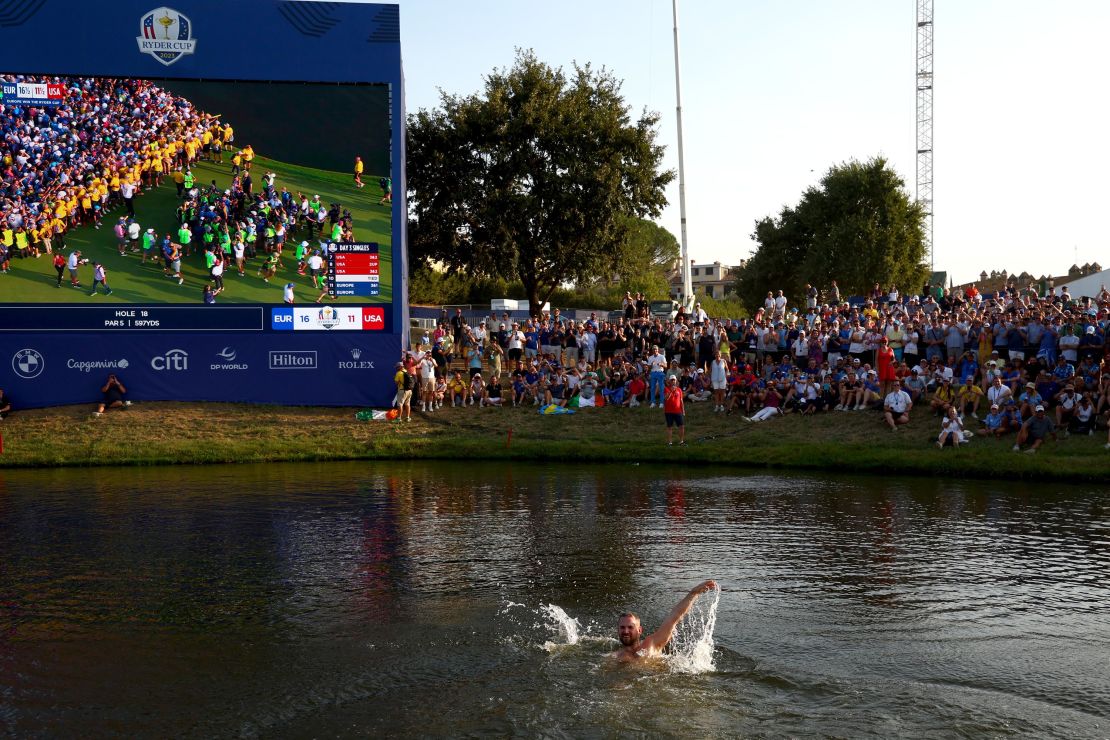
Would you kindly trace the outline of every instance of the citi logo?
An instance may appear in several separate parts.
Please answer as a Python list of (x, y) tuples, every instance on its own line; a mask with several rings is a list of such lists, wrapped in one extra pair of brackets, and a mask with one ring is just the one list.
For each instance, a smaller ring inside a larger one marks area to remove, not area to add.
[(291, 369), (317, 369), (317, 351), (269, 351), (269, 368), (274, 370)]
[(171, 349), (164, 354), (166, 355), (153, 357), (151, 361), (151, 366), (154, 370), (161, 371), (184, 371), (188, 370), (188, 353), (180, 349)]

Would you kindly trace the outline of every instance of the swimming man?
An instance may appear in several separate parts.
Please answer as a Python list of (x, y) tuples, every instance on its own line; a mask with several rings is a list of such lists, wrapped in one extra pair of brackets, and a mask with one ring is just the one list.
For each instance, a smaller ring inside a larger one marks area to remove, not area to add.
[(707, 580), (694, 588), (680, 601), (656, 631), (644, 638), (639, 617), (632, 613), (625, 613), (620, 616), (618, 623), (618, 638), (622, 647), (611, 655), (622, 662), (637, 660), (654, 655), (659, 655), (665, 646), (672, 638), (677, 625), (700, 595), (718, 587), (715, 581)]

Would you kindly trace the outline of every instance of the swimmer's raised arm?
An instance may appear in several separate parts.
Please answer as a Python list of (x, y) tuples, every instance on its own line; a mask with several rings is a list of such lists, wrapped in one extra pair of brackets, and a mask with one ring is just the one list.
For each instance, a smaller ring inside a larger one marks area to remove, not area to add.
[(691, 590), (674, 608), (657, 630), (643, 640), (642, 648), (651, 651), (661, 651), (668, 642), (672, 639), (674, 631), (677, 625), (700, 595), (710, 590), (718, 588), (717, 582), (711, 580), (706, 580)]

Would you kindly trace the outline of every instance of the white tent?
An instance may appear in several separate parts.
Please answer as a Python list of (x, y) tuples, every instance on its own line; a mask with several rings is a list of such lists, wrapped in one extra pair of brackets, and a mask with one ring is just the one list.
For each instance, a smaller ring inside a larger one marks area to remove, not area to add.
[(1062, 294), (1062, 288), (1067, 287), (1072, 298), (1088, 297), (1096, 298), (1103, 289), (1110, 289), (1110, 268), (1100, 272), (1076, 278), (1055, 287), (1055, 293), (1058, 295)]

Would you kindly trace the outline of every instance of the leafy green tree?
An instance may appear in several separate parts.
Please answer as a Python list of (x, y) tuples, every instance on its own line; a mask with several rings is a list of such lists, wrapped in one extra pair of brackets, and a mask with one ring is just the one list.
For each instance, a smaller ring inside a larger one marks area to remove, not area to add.
[(465, 97), (441, 94), (441, 107), (417, 112), (408, 120), (407, 159), (410, 212), (409, 252), (414, 259), (433, 260), (450, 271), (520, 281), (532, 306), (540, 305), (561, 285), (611, 275), (621, 264), (636, 217), (656, 217), (665, 204), (664, 188), (673, 178), (673, 172), (659, 170), (664, 148), (656, 143), (657, 114), (644, 113), (634, 122), (620, 93), (620, 83), (610, 73), (576, 65), (570, 76), (537, 60), (532, 51), (518, 51), (514, 67), (489, 74), (483, 92)]
[(884, 286), (897, 285), (904, 291), (917, 289), (927, 275), (923, 209), (907, 193), (904, 182), (881, 156), (862, 163), (854, 160), (831, 168), (817, 186), (806, 189), (797, 207), (785, 207), (777, 217), (758, 220), (753, 237), (760, 246), (738, 275), (736, 291), (746, 306), (753, 311), (761, 306), (767, 292), (781, 289), (797, 303), (801, 300), (806, 282), (825, 289), (833, 278), (837, 281), (843, 296), (865, 293), (877, 282)]
[(615, 303), (619, 307), (625, 291), (642, 292), (651, 300), (666, 299), (670, 294), (669, 277), (680, 257), (680, 248), (676, 237), (666, 229), (649, 220), (641, 218), (629, 218), (625, 228), (626, 236), (616, 255), (615, 263), (611, 274), (599, 275), (593, 280), (579, 283), (578, 287), (588, 292), (606, 296), (606, 305)]

